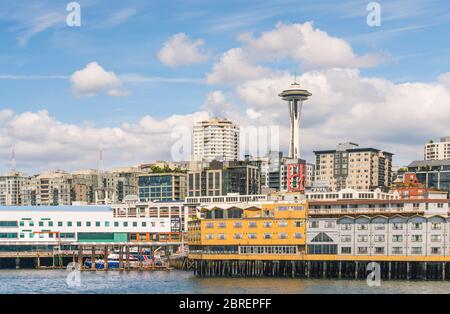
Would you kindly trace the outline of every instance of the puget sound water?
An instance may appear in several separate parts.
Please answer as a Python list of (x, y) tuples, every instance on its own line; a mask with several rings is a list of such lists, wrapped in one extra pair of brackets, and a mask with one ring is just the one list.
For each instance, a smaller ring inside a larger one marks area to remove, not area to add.
[[(177, 294), (181, 293), (194, 294), (202, 293), (209, 294), (227, 293), (240, 294), (246, 294), (250, 293), (261, 294), (273, 293), (302, 294), (318, 293), (329, 294), (360, 293), (368, 294), (415, 293), (450, 293), (450, 281), (382, 281), (379, 287), (369, 287), (365, 280), (292, 279), (256, 278), (197, 278), (190, 272), (174, 270), (170, 271), (118, 272), (114, 271), (106, 272), (89, 272), (91, 271), (73, 273), (63, 270), (17, 270), (1, 269), (0, 274), (0, 293), (5, 294), (23, 293), (28, 294), (44, 293), (71, 294)], [(66, 280), (68, 276), (78, 276), (78, 281), (69, 280), (69, 285)], [(79, 286), (75, 286), (73, 282), (79, 282)]]

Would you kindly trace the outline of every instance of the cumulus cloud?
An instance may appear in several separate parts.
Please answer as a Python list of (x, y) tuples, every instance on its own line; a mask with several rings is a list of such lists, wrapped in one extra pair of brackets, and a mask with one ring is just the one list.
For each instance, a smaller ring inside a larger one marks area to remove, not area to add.
[(198, 39), (193, 41), (184, 33), (178, 33), (169, 38), (164, 44), (158, 54), (159, 60), (164, 64), (172, 67), (182, 65), (186, 65), (203, 62), (209, 59), (209, 54), (203, 50), (204, 40), (202, 39)]
[(111, 71), (107, 71), (96, 62), (91, 62), (84, 67), (83, 69), (76, 71), (71, 75), (70, 80), (74, 92), (79, 95), (86, 96), (93, 96), (106, 90), (110, 96), (126, 96), (127, 92), (118, 90), (122, 84), (121, 80), (117, 77), (115, 73)]
[(179, 139), (174, 133), (174, 129), (181, 126), (185, 130), (191, 129), (194, 122), (210, 117), (207, 112), (198, 112), (186, 115), (173, 115), (164, 119), (156, 119), (150, 116), (145, 116), (136, 122), (125, 122), (116, 127), (107, 127), (97, 128), (91, 124), (81, 125), (64, 123), (54, 118), (45, 110), (30, 112), (17, 113), (11, 110), (0, 110), (0, 163), (6, 166), (10, 157), (13, 142), (15, 147), (18, 168), (30, 173), (52, 169), (59, 169), (73, 170), (83, 168), (94, 168), (98, 166), (98, 153), (100, 144), (104, 151), (104, 161), (106, 167), (129, 166), (161, 159), (173, 160), (170, 149)]
[(239, 36), (241, 47), (233, 48), (225, 52), (207, 76), (208, 82), (212, 84), (236, 82), (266, 76), (271, 70), (257, 63), (267, 63), (285, 60), (290, 60), (296, 63), (304, 70), (309, 70), (338, 67), (362, 68), (375, 66), (383, 60), (384, 56), (377, 54), (371, 54), (359, 55), (355, 54), (351, 46), (343, 39), (331, 36), (319, 29), (313, 27), (311, 22), (300, 24), (288, 24), (278, 23), (273, 30), (262, 33), (258, 38), (249, 33), (245, 33)]

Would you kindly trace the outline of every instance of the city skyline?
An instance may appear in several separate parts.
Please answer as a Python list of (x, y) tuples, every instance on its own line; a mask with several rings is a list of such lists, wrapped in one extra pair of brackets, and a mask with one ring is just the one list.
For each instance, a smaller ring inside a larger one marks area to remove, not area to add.
[(105, 168), (134, 165), (155, 160), (171, 160), (170, 147), (177, 140), (171, 136), (176, 126), (192, 127), (193, 123), (215, 116), (228, 119), (241, 126), (257, 126), (278, 125), (280, 130), (280, 150), (287, 154), (289, 127), (286, 105), (277, 95), (297, 78), (299, 84), (313, 94), (302, 114), (300, 138), (302, 157), (312, 162), (314, 150), (327, 149), (341, 142), (354, 141), (366, 147), (376, 147), (394, 153), (394, 165), (401, 166), (423, 157), (423, 145), (429, 140), (449, 135), (450, 63), (448, 59), (449, 44), (437, 39), (446, 37), (450, 18), (447, 13), (450, 4), (441, 1), (381, 2), (381, 26), (371, 28), (367, 23), (367, 1), (339, 4), (328, 2), (286, 1), (261, 5), (258, 1), (215, 3), (196, 1), (189, 4), (173, 1), (155, 6), (144, 1), (116, 2), (106, 7), (95, 1), (78, 1), (81, 7), (81, 27), (66, 26), (66, 3), (43, 1), (38, 4), (27, 2), (4, 4), (0, 10), (0, 37), (2, 41), (0, 59), (0, 172), (8, 172), (14, 146), (17, 169), (31, 174), (57, 168), (72, 171), (77, 169), (98, 167), (99, 151), (103, 149)]

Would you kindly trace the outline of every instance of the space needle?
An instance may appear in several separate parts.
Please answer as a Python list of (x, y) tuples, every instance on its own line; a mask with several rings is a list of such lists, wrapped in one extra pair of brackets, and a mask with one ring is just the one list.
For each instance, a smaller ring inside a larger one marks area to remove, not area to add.
[(308, 90), (302, 89), (298, 83), (294, 81), (289, 88), (281, 92), (279, 96), (288, 103), (288, 108), (290, 115), (290, 139), (289, 154), (289, 158), (297, 159), (300, 158), (299, 139), (299, 132), (301, 112), (303, 104), (303, 101), (308, 99), (308, 97), (312, 95)]

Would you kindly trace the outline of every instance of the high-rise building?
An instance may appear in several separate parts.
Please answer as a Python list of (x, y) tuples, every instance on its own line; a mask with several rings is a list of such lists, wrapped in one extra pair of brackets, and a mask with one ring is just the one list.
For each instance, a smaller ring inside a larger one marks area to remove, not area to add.
[(21, 193), (22, 201), (23, 205), (53, 206), (62, 205), (71, 205), (72, 197), (72, 175), (61, 170), (47, 172), (31, 177), (22, 184)]
[(206, 168), (193, 170), (188, 172), (187, 189), (189, 197), (202, 196), (219, 196), (226, 195), (230, 193), (237, 193), (243, 195), (249, 195), (260, 194), (261, 189), (260, 174), (259, 167), (251, 162), (235, 161), (224, 162), (212, 161)]
[(21, 190), (22, 187), (27, 178), (24, 174), (16, 171), (13, 171), (3, 176), (0, 176), (0, 206), (17, 206), (22, 205)]
[(359, 148), (357, 143), (342, 143), (337, 146), (335, 150), (329, 150), (315, 151), (316, 159), (315, 182), (315, 186), (326, 187), (333, 191), (338, 191), (345, 188), (350, 188), (358, 190), (373, 190), (377, 188), (385, 189), (389, 187), (392, 177), (392, 153), (382, 151), (372, 148)]
[(436, 142), (430, 141), (424, 145), (424, 160), (449, 160), (450, 158), (450, 136), (440, 138), (440, 142)]
[(238, 160), (239, 148), (239, 127), (226, 119), (213, 118), (207, 121), (202, 121), (195, 124), (193, 128), (193, 149), (192, 156), (194, 161), (210, 161), (214, 160), (225, 161), (229, 161)]

